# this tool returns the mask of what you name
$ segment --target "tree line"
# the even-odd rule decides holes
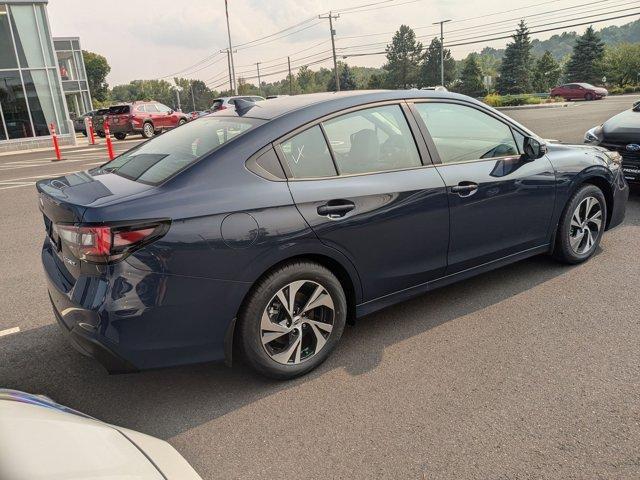
[[[531,39],[526,23],[522,20],[503,52],[487,47],[479,53],[471,53],[465,59],[457,61],[453,58],[450,49],[444,48],[444,85],[450,90],[480,98],[488,93],[515,94],[547,92],[561,82],[581,82],[622,86],[640,83],[640,42],[627,42],[605,45],[600,34],[589,26],[581,37],[569,31],[542,42]],[[436,37],[425,47],[416,37],[415,31],[406,25],[401,25],[385,49],[386,60],[382,68],[353,66],[338,61],[339,80],[341,90],[390,88],[398,89],[432,87],[440,84],[441,66],[440,39]],[[201,80],[174,78],[172,83],[166,80],[137,80],[110,88],[105,79],[111,68],[103,56],[90,52],[83,52],[90,86],[95,106],[145,99],[153,99],[177,108],[178,102],[174,85],[180,85],[179,99],[183,110],[205,110],[211,107],[214,99],[219,96],[232,95],[230,91],[212,89]],[[242,78],[238,78],[238,90],[240,95],[276,95],[310,93],[336,90],[335,77],[332,70],[321,66],[317,71],[303,65],[294,73],[274,82],[262,82],[259,86]],[[549,49],[538,55],[535,47],[551,41],[556,37],[563,41],[570,36],[573,42],[571,52],[559,59]],[[613,29],[626,28],[632,35],[637,21],[622,27],[609,27],[603,30],[611,38]]]

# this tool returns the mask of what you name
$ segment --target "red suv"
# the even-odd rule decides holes
[[[601,99],[607,96],[608,92],[605,88],[597,87],[587,83],[569,83],[571,84],[566,84],[553,88],[550,93],[551,96],[557,96],[565,98],[567,100],[574,100],[578,99],[591,100]]]
[[[145,138],[151,138],[155,134],[182,125],[188,121],[188,117],[183,113],[177,112],[166,106],[160,103],[152,101],[138,101],[128,104],[123,104],[110,107],[104,121],[108,123],[111,131],[117,140],[124,140],[128,134],[140,134]]]

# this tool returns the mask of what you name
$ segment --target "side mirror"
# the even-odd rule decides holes
[[[543,144],[534,138],[530,137],[525,137],[524,144],[524,152],[521,158],[525,161],[533,161],[545,155],[547,151],[546,145]]]
[[[174,112],[175,111],[170,109],[167,113],[167,115],[170,115],[174,113]]]

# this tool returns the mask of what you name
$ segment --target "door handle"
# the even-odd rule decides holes
[[[451,187],[451,193],[457,193],[459,196],[464,197],[469,196],[475,193],[478,189],[478,184],[469,181],[466,181],[458,183],[460,184]]]
[[[338,218],[343,216],[355,208],[355,204],[353,202],[346,200],[331,200],[325,204],[318,207],[317,210],[318,214],[322,216],[327,216],[331,218]]]

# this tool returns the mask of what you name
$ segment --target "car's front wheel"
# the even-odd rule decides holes
[[[260,373],[273,378],[288,379],[304,374],[317,367],[327,358],[338,342],[344,329],[347,309],[345,294],[339,281],[329,270],[318,264],[310,262],[296,262],[282,266],[265,277],[254,287],[240,313],[238,320],[238,337],[245,359],[251,367]]]
[[[601,240],[606,225],[607,215],[606,200],[601,189],[594,185],[584,185],[572,196],[566,206],[559,223],[554,254],[556,258],[566,263],[575,264],[585,261],[594,254]]]
[[[585,100],[590,101],[592,101],[594,98],[593,94],[589,93],[588,92],[585,96]]]
[[[181,119],[180,119],[177,125],[178,127],[183,125],[188,122],[187,121],[187,120],[183,118]]]
[[[125,140],[127,135],[127,134],[123,132],[119,132],[114,134],[115,138],[119,140]]]

